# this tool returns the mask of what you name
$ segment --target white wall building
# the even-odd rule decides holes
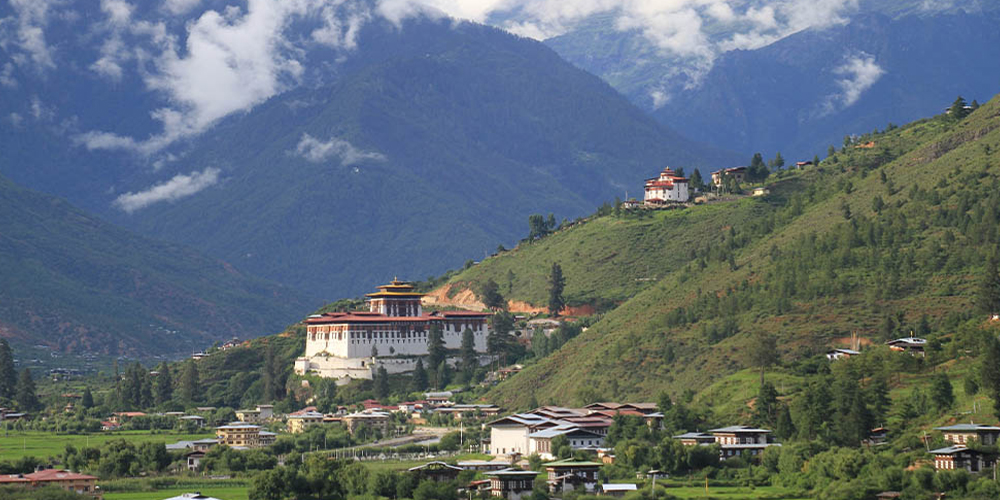
[[[668,167],[662,171],[658,177],[646,180],[645,187],[644,203],[648,205],[653,204],[660,204],[668,202],[687,202],[689,198],[689,192],[688,179],[680,176],[677,176],[673,170]]]
[[[298,358],[295,363],[295,370],[297,374],[313,373],[324,377],[348,380],[354,378],[371,379],[375,370],[384,366],[389,373],[400,373],[414,370],[418,356],[428,355],[428,336],[431,328],[437,326],[442,329],[443,341],[446,349],[459,349],[463,334],[467,329],[473,332],[475,351],[485,353],[489,329],[487,319],[490,313],[467,311],[451,311],[424,313],[421,304],[422,294],[414,291],[413,285],[395,280],[391,284],[378,287],[380,291],[367,295],[370,311],[324,313],[306,319],[307,339],[305,356]]]

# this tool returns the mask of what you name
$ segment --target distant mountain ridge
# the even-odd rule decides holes
[[[780,150],[789,157],[811,158],[813,154],[823,154],[830,143],[839,144],[844,135],[883,126],[890,122],[903,123],[939,112],[958,95],[985,100],[995,93],[1000,74],[1000,43],[995,27],[1000,18],[1000,5],[965,0],[930,6],[926,2],[869,0],[860,2],[845,24],[803,30],[756,49],[728,51],[717,56],[708,72],[693,81],[682,72],[683,61],[660,51],[637,30],[619,30],[614,11],[592,16],[567,33],[544,41],[567,60],[601,77],[663,123],[696,140],[748,154],[759,151],[771,155]],[[706,21],[703,29],[708,39],[719,42],[733,35],[725,25]],[[852,94],[845,103],[844,92]]]
[[[17,344],[42,345],[73,354],[96,353],[142,357],[157,355],[185,355],[231,337],[249,338],[274,333],[310,310],[311,304],[297,291],[246,275],[224,262],[208,258],[189,248],[139,237],[87,214],[60,199],[19,187],[0,175],[0,334]]]
[[[136,188],[209,166],[218,170],[219,183],[174,204],[163,204],[115,216],[116,221],[157,237],[187,243],[270,279],[288,283],[308,293],[330,299],[361,293],[394,276],[418,279],[441,272],[523,237],[529,213],[555,213],[558,218],[574,218],[615,197],[638,192],[643,178],[666,164],[704,167],[736,161],[737,155],[694,144],[652,120],[597,78],[569,65],[541,43],[516,37],[495,28],[446,20],[409,20],[398,30],[387,23],[369,23],[360,35],[358,48],[333,85],[298,89],[273,98],[244,115],[230,117],[197,140],[186,157],[152,174],[131,180]]]

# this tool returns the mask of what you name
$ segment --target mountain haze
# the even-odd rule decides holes
[[[248,338],[273,333],[310,310],[309,302],[294,290],[245,275],[227,263],[203,256],[190,248],[140,237],[97,219],[58,198],[25,189],[0,176],[0,334],[18,344],[45,345],[64,352],[143,356],[187,354],[230,337]]]
[[[600,202],[641,189],[641,180],[665,164],[703,166],[735,161],[734,155],[692,143],[652,120],[597,78],[569,65],[540,43],[480,25],[425,19],[408,21],[398,30],[387,23],[370,23],[359,36],[358,51],[344,64],[335,84],[295,90],[273,98],[248,113],[227,119],[200,138],[183,158],[131,183],[136,188],[205,168],[217,169],[218,183],[173,204],[155,205],[115,217],[119,222],[161,238],[187,243],[263,276],[329,299],[360,293],[396,275],[412,279],[438,273],[523,236],[529,213],[544,213],[573,219]]]

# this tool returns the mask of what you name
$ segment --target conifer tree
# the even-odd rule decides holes
[[[428,334],[428,361],[430,367],[439,367],[441,363],[445,361],[447,354],[443,339],[443,333],[440,325],[436,324],[430,327]]]
[[[748,169],[748,174],[751,180],[756,181],[762,181],[766,179],[770,173],[762,157],[761,153],[758,152],[753,155],[750,165]]]
[[[982,387],[987,395],[993,399],[996,417],[1000,418],[1000,342],[995,337],[990,336],[985,345],[979,372]]]
[[[976,301],[975,301],[978,311],[983,314],[995,314],[1000,312],[1000,272],[998,272],[998,259],[996,254],[989,257],[984,273],[981,277],[977,288]]]
[[[389,381],[387,370],[384,366],[379,366],[376,375],[376,397],[381,400],[389,396],[390,392]]]
[[[506,302],[499,290],[499,285],[491,278],[479,289],[479,296],[486,307],[495,312],[504,309],[506,306]]]
[[[466,328],[463,332],[460,347],[460,356],[464,380],[468,383],[470,383],[477,367],[478,369],[478,357],[475,350],[474,335],[472,329]]]
[[[775,432],[776,436],[781,439],[788,439],[796,434],[796,430],[788,406],[784,404],[781,404],[778,410],[777,423],[776,421]]]
[[[190,359],[185,363],[179,382],[179,391],[181,399],[187,403],[196,402],[200,397],[200,378],[197,366],[194,360]]]
[[[700,191],[704,189],[704,180],[699,170],[695,168],[689,180],[689,185],[694,189]]]
[[[958,121],[962,120],[969,114],[970,110],[966,109],[967,103],[962,96],[958,96],[949,108],[948,114],[953,120]]]
[[[156,379],[155,392],[155,400],[156,404],[163,404],[170,401],[173,396],[173,385],[172,374],[169,366],[166,362],[162,362],[158,370],[158,374]]]
[[[452,375],[452,371],[450,365],[448,365],[447,361],[442,361],[438,367],[436,371],[437,380],[437,384],[436,384],[439,389],[444,389],[451,381]]]
[[[0,338],[0,399],[9,399],[14,397],[17,383],[17,374],[14,363],[12,350],[9,345],[6,339]]]
[[[427,373],[424,367],[422,359],[418,359],[413,373],[411,392],[422,392],[426,390],[428,386],[428,380]]]
[[[30,412],[39,409],[41,405],[38,399],[34,382],[29,369],[25,368],[21,373],[17,383],[15,398],[19,409],[26,412]]]
[[[947,375],[943,372],[939,372],[932,378],[931,395],[931,399],[935,406],[939,410],[945,410],[949,408],[953,405],[954,401],[953,387]]]
[[[94,407],[94,399],[91,390],[88,385],[85,390],[81,399],[81,405],[84,409],[88,409]]]
[[[563,297],[563,293],[565,285],[565,281],[561,267],[558,263],[554,262],[552,266],[548,281],[549,289],[548,311],[551,316],[557,317],[561,311],[565,308],[565,301]]]

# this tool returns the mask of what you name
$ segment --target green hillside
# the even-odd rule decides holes
[[[24,189],[0,176],[0,334],[22,345],[45,345],[58,350],[77,353],[101,353],[145,356],[186,353],[201,349],[215,341],[238,336],[244,338],[272,333],[309,310],[309,305],[298,292],[243,274],[225,262],[209,258],[191,249],[139,237],[82,212],[61,199]]]
[[[473,281],[491,273],[499,278],[505,266],[527,276],[543,276],[551,262],[545,255],[572,255],[586,231],[592,231],[578,261],[565,262],[568,296],[582,301],[596,294],[593,280],[608,279],[607,300],[629,299],[556,352],[496,388],[488,397],[508,406],[525,406],[533,393],[537,400],[571,404],[594,398],[650,398],[664,390],[676,395],[687,389],[702,389],[748,365],[746,351],[754,334],[765,333],[778,337],[778,351],[788,361],[846,342],[840,339],[855,331],[874,342],[922,328],[941,335],[973,314],[976,279],[998,243],[997,227],[1000,210],[1000,168],[992,157],[1000,144],[1000,100],[994,99],[960,122],[944,115],[855,141],[859,145],[873,140],[874,147],[849,147],[813,168],[781,174],[770,180],[775,194],[762,200],[744,200],[727,207],[706,206],[689,209],[689,214],[656,215],[653,220],[678,221],[672,234],[715,235],[727,225],[733,229],[693,245],[664,243],[663,252],[623,262],[599,260],[619,247],[628,248],[641,229],[615,230],[648,222],[610,216],[551,236],[541,244],[490,260],[455,277],[454,281]],[[628,274],[647,265],[661,273],[657,282],[643,289]],[[515,285],[512,298],[538,301],[540,283]],[[521,253],[529,264],[505,262]]]

